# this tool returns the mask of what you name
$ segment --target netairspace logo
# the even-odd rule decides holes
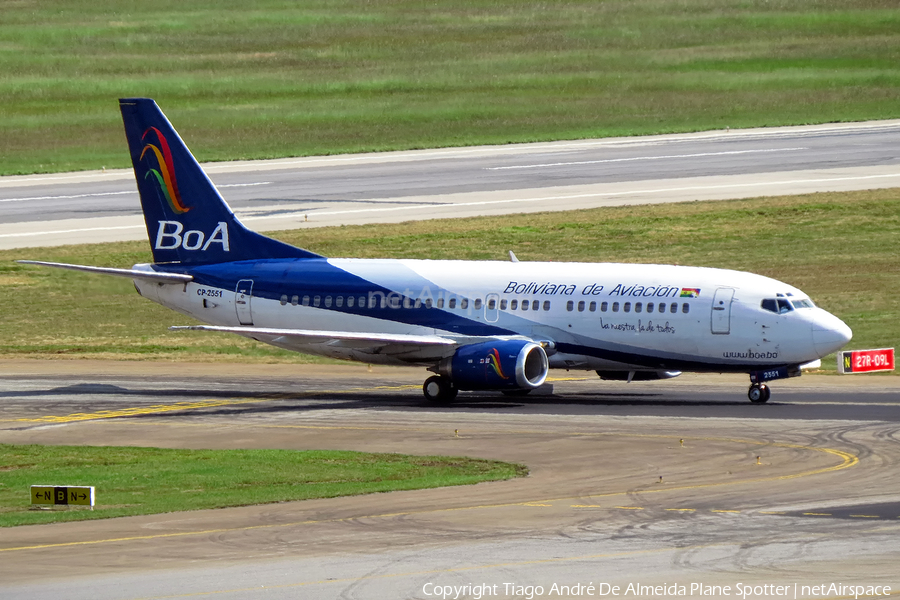
[[[655,597],[733,597],[745,600],[752,598],[788,598],[794,600],[801,598],[828,598],[837,596],[856,599],[891,595],[891,587],[882,585],[866,585],[835,583],[823,583],[812,585],[794,583],[781,585],[777,584],[753,584],[737,583],[733,585],[712,585],[703,583],[647,585],[635,582],[624,585],[614,585],[607,583],[596,583],[563,585],[555,583],[548,586],[536,585],[524,585],[507,582],[497,584],[479,583],[470,583],[463,585],[439,585],[429,581],[422,588],[422,594],[427,598],[440,598],[444,600],[467,598],[478,600],[485,598],[523,598],[530,600],[540,597],[613,597],[626,596],[646,598]]]

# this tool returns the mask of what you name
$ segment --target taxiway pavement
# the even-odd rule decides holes
[[[512,399],[498,395],[465,394],[451,407],[432,407],[421,399],[421,370],[317,365],[189,365],[47,361],[0,361],[0,443],[94,444],[208,448],[335,448],[371,451],[480,456],[523,463],[531,468],[528,478],[480,485],[0,530],[0,597],[37,599],[49,598],[432,598],[443,586],[489,585],[499,598],[534,597],[587,597],[572,592],[550,595],[553,586],[617,584],[623,593],[629,585],[719,585],[712,597],[735,597],[739,586],[849,584],[900,587],[900,481],[896,476],[900,452],[900,383],[893,377],[808,376],[774,384],[770,405],[749,405],[744,377],[687,375],[670,381],[628,384],[603,381],[584,373],[554,373],[554,395]],[[476,598],[475,587],[458,597]]]

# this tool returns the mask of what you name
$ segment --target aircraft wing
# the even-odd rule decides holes
[[[394,344],[421,346],[450,346],[459,345],[460,341],[456,339],[434,335],[389,334],[376,333],[274,328],[242,327],[231,327],[198,325],[196,326],[173,326],[168,329],[175,331],[191,330],[196,331],[211,331],[233,333],[243,335],[254,335],[288,337],[308,341],[308,343],[325,342],[334,340],[367,342],[381,345]]]
[[[193,276],[184,274],[168,273],[130,269],[122,269],[90,266],[61,263],[25,260],[17,260],[17,263],[51,267],[84,272],[117,276],[132,279],[139,279],[164,283],[185,283],[193,280]]]

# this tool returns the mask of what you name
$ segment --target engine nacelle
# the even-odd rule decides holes
[[[549,370],[549,360],[542,346],[533,342],[521,340],[508,340],[504,341],[488,342],[460,347],[453,356],[442,361],[439,373],[450,378],[458,389],[474,390],[534,389],[543,385]]]
[[[621,381],[646,381],[668,379],[676,377],[680,375],[681,371],[614,371],[598,370],[597,373],[602,380]]]

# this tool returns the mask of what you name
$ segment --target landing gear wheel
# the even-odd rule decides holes
[[[453,401],[457,395],[458,391],[449,378],[438,376],[432,376],[425,381],[423,387],[423,392],[427,401],[437,404],[447,404]]]
[[[768,386],[764,384],[754,384],[749,388],[748,396],[751,402],[759,404],[766,403],[770,398],[771,392]]]

